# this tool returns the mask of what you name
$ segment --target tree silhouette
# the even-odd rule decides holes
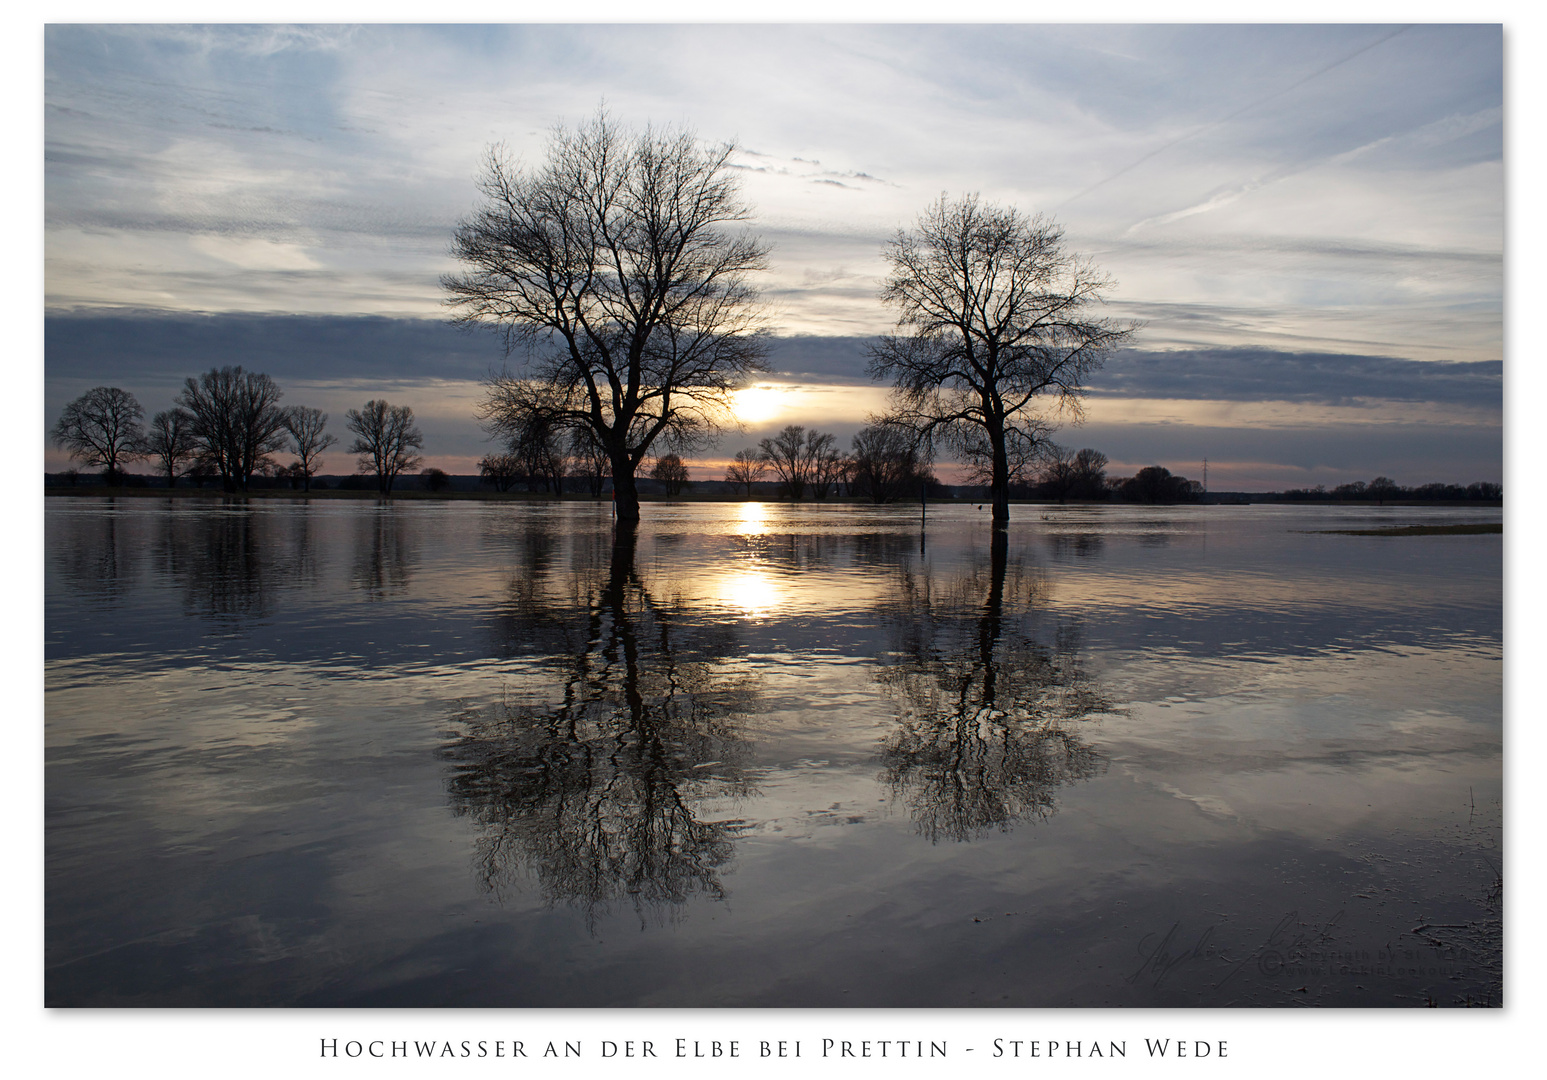
[[[541,417],[558,429],[589,429],[609,457],[619,524],[628,528],[640,520],[636,472],[658,442],[684,452],[733,422],[732,395],[750,373],[763,370],[762,316],[749,276],[766,268],[767,248],[753,236],[731,230],[749,217],[731,163],[735,146],[704,147],[691,133],[650,130],[632,136],[600,112],[587,126],[554,131],[543,167],[524,171],[492,148],[484,165],[481,208],[456,228],[453,252],[468,270],[442,279],[458,323],[500,326],[509,350],[519,343],[532,348],[526,372],[491,377],[482,409],[484,423],[500,431]]]
[[[659,458],[651,471],[651,477],[664,485],[667,496],[676,496],[688,482],[689,473],[680,456],[676,454],[666,454]]]
[[[893,381],[893,418],[946,441],[987,472],[996,527],[1008,522],[1008,491],[1017,462],[1030,462],[1052,425],[1032,409],[1039,398],[1052,397],[1063,412],[1079,417],[1087,378],[1135,329],[1095,315],[1112,283],[1089,263],[1064,249],[1062,231],[1052,221],[988,204],[971,195],[954,202],[943,196],[907,231],[899,231],[884,254],[891,267],[881,298],[897,311],[899,335],[881,339],[871,350],[871,375]]]
[[[767,464],[755,450],[744,449],[736,452],[732,461],[727,467],[724,478],[728,482],[745,486],[745,497],[750,499],[752,492],[752,485],[760,480],[767,468]]]
[[[176,403],[193,416],[193,430],[201,461],[220,476],[225,492],[247,491],[251,475],[269,463],[269,455],[284,446],[286,411],[277,404],[283,393],[270,376],[230,366],[209,371],[196,378],[188,377]]]
[[[311,479],[320,468],[322,452],[337,442],[337,438],[325,432],[328,415],[315,408],[299,406],[285,409],[283,423],[291,439],[291,451],[297,456],[296,469],[303,481],[303,490],[309,492]]]
[[[889,502],[913,494],[926,479],[928,470],[913,432],[905,426],[881,423],[865,427],[853,437],[849,476],[852,491],[878,504]]]
[[[67,404],[50,435],[55,444],[68,451],[72,458],[88,466],[102,466],[107,484],[117,485],[121,476],[121,463],[144,456],[142,422],[144,411],[132,394],[115,387],[95,387]]]
[[[361,410],[349,409],[346,414],[348,427],[356,436],[348,451],[359,455],[358,468],[375,472],[380,493],[389,496],[396,476],[421,464],[422,458],[418,452],[423,446],[423,437],[415,424],[412,408],[405,406],[392,406],[387,401],[373,399]]]
[[[141,444],[142,449],[146,456],[157,460],[166,476],[168,488],[173,487],[185,464],[193,460],[198,454],[198,444],[193,435],[193,416],[183,409],[175,408],[158,412],[153,416]]]

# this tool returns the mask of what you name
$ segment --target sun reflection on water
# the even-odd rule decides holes
[[[739,518],[731,524],[730,532],[737,535],[765,535],[768,531],[768,504],[760,502],[744,502],[739,505]]]
[[[786,590],[777,577],[760,566],[747,566],[721,574],[715,579],[712,595],[716,601],[745,615],[757,617],[767,615],[786,601]]]

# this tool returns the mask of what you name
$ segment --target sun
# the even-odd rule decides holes
[[[772,419],[782,411],[783,405],[781,388],[770,384],[759,384],[736,391],[734,395],[733,409],[738,420],[747,425],[759,425]]]

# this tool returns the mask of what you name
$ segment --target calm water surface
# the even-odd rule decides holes
[[[1501,520],[1497,509],[1210,507],[1018,508],[1007,537],[995,544],[985,510],[935,507],[922,533],[916,508],[650,503],[637,541],[615,543],[605,505],[46,499],[46,1001],[55,1005],[879,1006],[1498,1005],[1501,997],[1502,557],[1500,536],[1364,537],[1314,532],[1379,524]]]

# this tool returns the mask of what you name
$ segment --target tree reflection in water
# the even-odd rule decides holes
[[[904,801],[922,836],[966,842],[1029,818],[1044,818],[1055,812],[1058,787],[1096,775],[1106,766],[1098,752],[1084,741],[1079,727],[1090,716],[1119,711],[1079,665],[1080,636],[1074,628],[1058,627],[1049,646],[1034,637],[1037,609],[1045,586],[1041,575],[1009,560],[1007,534],[995,530],[986,576],[982,566],[940,583],[928,573],[903,573],[891,620],[898,644],[877,677],[900,709],[898,727],[881,747],[882,778]]]
[[[737,665],[733,636],[726,628],[693,621],[681,606],[654,598],[634,568],[634,536],[620,532],[604,571],[596,548],[577,548],[577,566],[556,596],[536,591],[525,571],[512,582],[512,611],[501,625],[511,654],[525,654],[542,684],[559,690],[535,705],[504,702],[465,710],[454,718],[454,737],[443,748],[452,769],[447,784],[454,811],[478,821],[477,859],[482,882],[497,895],[530,872],[548,903],[564,902],[584,912],[589,929],[625,897],[644,925],[648,916],[670,918],[693,896],[724,897],[721,874],[731,861],[739,820],[703,820],[709,800],[740,799],[752,791],[742,766],[749,748],[741,729],[755,693],[755,678]]]
[[[391,499],[378,499],[373,512],[356,519],[357,540],[354,546],[355,557],[351,584],[371,600],[383,600],[394,594],[405,592],[418,556],[417,545],[404,520],[396,514]]]

